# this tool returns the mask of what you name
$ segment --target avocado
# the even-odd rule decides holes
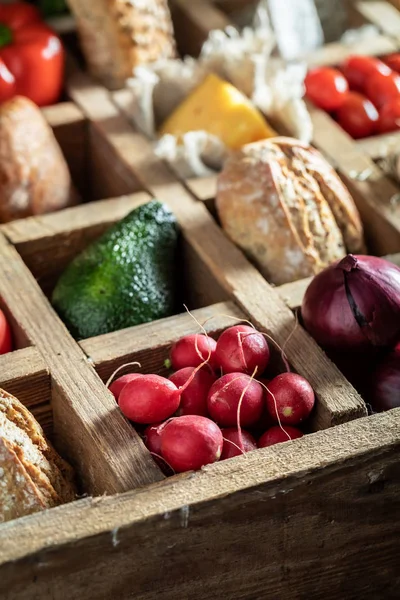
[[[175,217],[166,206],[154,200],[135,209],[88,247],[72,261],[60,278],[52,294],[52,303],[75,339],[85,339],[172,315],[175,307],[176,276],[176,255],[178,239],[178,230]]]

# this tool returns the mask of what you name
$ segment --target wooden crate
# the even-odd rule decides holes
[[[13,326],[20,350],[1,358],[9,376],[0,383],[38,411],[41,404],[52,407],[51,429],[56,446],[75,464],[87,498],[0,526],[0,597],[6,600],[82,598],[243,598],[344,598],[359,597],[367,591],[374,598],[384,589],[387,598],[395,597],[399,585],[398,558],[400,470],[397,459],[400,442],[400,410],[368,418],[360,397],[300,326],[294,330],[295,320],[280,291],[272,288],[226,238],[202,202],[197,202],[161,161],[154,157],[150,143],[134,131],[106,91],[77,70],[70,82],[69,94],[86,117],[93,145],[107,149],[99,163],[107,170],[108,193],[120,194],[121,181],[127,190],[141,186],[143,192],[81,205],[55,214],[22,220],[0,227],[0,289],[3,305]],[[213,336],[231,323],[226,314],[249,319],[283,345],[293,332],[285,350],[294,369],[308,378],[317,392],[318,401],[310,436],[211,466],[200,471],[164,479],[134,429],[122,418],[103,382],[117,366],[139,359],[144,371],[163,372],[163,361],[172,342],[183,334],[195,331],[193,321],[186,314],[75,343],[45,298],[65,264],[102,231],[152,195],[167,203],[176,214],[182,231],[182,269],[188,301],[200,321],[216,316],[207,326]],[[24,371],[29,358],[31,372]]]

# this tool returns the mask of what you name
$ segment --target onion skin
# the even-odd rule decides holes
[[[380,412],[389,410],[400,407],[400,342],[392,352],[391,352],[381,361],[373,375],[370,387],[370,394],[369,401],[374,412]]]
[[[345,352],[371,354],[382,348],[392,348],[400,337],[400,268],[382,258],[359,255],[349,255],[340,261],[335,263],[314,277],[305,294],[301,310],[303,322],[306,329],[323,348],[336,352]]]

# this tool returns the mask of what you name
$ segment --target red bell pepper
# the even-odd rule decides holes
[[[62,90],[64,73],[64,52],[61,41],[57,35],[42,21],[39,11],[33,6],[24,2],[17,2],[10,4],[0,4],[0,103],[16,95],[26,96],[39,106],[54,104],[59,99]]]

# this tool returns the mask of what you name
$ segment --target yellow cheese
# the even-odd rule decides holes
[[[246,144],[275,136],[276,134],[269,126],[262,115],[247,98],[237,88],[213,74],[209,74],[204,80],[174,111],[161,127],[159,134],[171,134],[177,137],[190,131],[203,130],[220,138],[229,149],[236,149]]]

